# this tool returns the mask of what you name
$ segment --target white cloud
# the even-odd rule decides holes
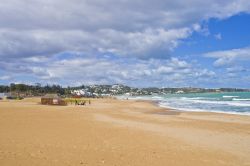
[[[241,66],[236,66],[227,68],[226,67],[226,71],[229,73],[235,73],[240,72],[244,72],[248,71],[248,70]]]
[[[137,56],[142,58],[149,57],[164,57],[168,56],[169,52],[178,46],[180,40],[187,38],[194,31],[203,31],[206,30],[198,25],[202,20],[206,20],[213,17],[222,19],[241,12],[250,12],[250,3],[248,0],[208,1],[199,1],[193,0],[183,1],[179,0],[175,1],[165,0],[146,1],[140,0],[129,1],[115,0],[70,0],[46,0],[42,1],[34,0],[33,1],[27,0],[22,1],[14,0],[2,0],[0,7],[0,58],[6,58],[13,57],[18,58],[22,57],[45,56],[49,56],[63,52],[68,51],[82,52],[91,54],[96,53],[110,52],[119,55],[132,57]]]
[[[5,75],[4,76],[0,76],[0,80],[8,80],[12,77]]]
[[[214,63],[214,65],[218,67],[222,66],[231,65],[236,63],[240,61],[250,61],[250,47],[247,47],[243,48],[235,49],[220,51],[210,52],[203,55],[203,56],[211,58],[215,58],[216,59]]]
[[[147,60],[116,58],[116,60],[108,58],[99,58],[87,57],[83,58],[79,57],[77,58],[56,60],[52,61],[50,59],[46,62],[41,62],[37,64],[27,65],[29,62],[22,61],[18,63],[16,61],[16,68],[21,69],[16,75],[20,74],[20,75],[28,73],[31,76],[38,79],[43,82],[48,82],[55,81],[56,83],[60,82],[66,85],[75,85],[79,83],[96,84],[102,84],[121,83],[138,86],[149,86],[153,83],[160,86],[165,85],[173,86],[180,85],[187,81],[191,83],[197,79],[206,79],[215,77],[212,71],[208,71],[207,69],[203,69],[187,62],[176,58],[172,58],[167,60],[151,59]],[[16,72],[12,65],[7,66],[9,71]]]
[[[63,80],[70,85],[80,83],[123,83],[149,85],[169,83],[182,85],[189,82],[197,82],[215,77],[215,73],[174,57],[171,53],[182,41],[190,36],[193,32],[197,32],[207,35],[210,33],[208,28],[200,23],[213,18],[224,19],[236,14],[250,11],[250,0],[234,0],[222,1],[214,0],[206,1],[188,0],[184,1],[180,0],[156,0],[152,1],[136,0],[132,1],[120,0],[26,0],[1,0],[0,7],[0,70],[16,75],[23,74],[35,77],[37,81],[58,81]],[[238,58],[243,59],[249,59],[249,48],[240,49],[207,53],[205,56],[216,58],[215,65],[219,66],[234,63]],[[57,55],[67,54],[67,58]],[[116,57],[109,58],[110,53]],[[221,38],[218,34],[216,38]]]
[[[214,35],[215,39],[220,40],[222,39],[222,37],[221,33],[216,34]]]

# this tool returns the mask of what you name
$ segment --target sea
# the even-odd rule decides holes
[[[250,116],[250,92],[226,92],[224,93],[199,93],[177,94],[154,95],[146,96],[130,96],[126,97],[129,99],[144,100],[150,100],[154,101],[158,103],[160,107],[164,107],[178,110],[182,111],[186,111],[209,112],[213,112],[233,114],[248,115]]]

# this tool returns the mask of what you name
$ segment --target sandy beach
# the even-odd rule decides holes
[[[95,99],[91,101],[91,105],[83,106],[48,106],[38,104],[39,98],[34,99],[26,99],[19,101],[0,101],[0,166],[26,166],[30,165],[41,166],[55,165],[62,166],[73,166],[77,165],[90,166],[97,166],[101,165],[112,166],[182,166],[186,165],[195,166],[217,166],[222,165],[229,166],[233,165],[238,166],[250,165],[250,116],[235,115],[214,113],[182,112],[172,111],[158,107],[153,103],[142,101],[119,100],[111,99]]]

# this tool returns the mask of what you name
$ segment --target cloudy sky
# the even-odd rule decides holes
[[[233,87],[250,88],[250,0],[211,0],[207,1],[199,0],[147,0],[33,0],[0,0],[0,84],[19,83],[26,83],[31,84],[39,82],[43,84],[60,84],[64,86],[70,85],[93,84],[106,84],[123,83],[131,86],[144,87],[152,86],[165,87],[193,86],[200,87]]]

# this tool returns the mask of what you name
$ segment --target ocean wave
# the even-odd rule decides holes
[[[240,96],[233,96],[232,96],[225,95],[221,97],[225,98],[238,98]]]
[[[230,102],[226,104],[229,104],[227,105],[235,106],[246,107],[250,107],[250,103],[246,103],[234,102]]]
[[[152,99],[156,99],[159,100],[163,99],[163,97],[155,96],[153,96]]]
[[[206,112],[228,113],[233,114],[250,115],[250,97],[245,95],[241,97],[238,96],[238,94],[232,95],[215,95],[213,94],[209,96],[207,94],[203,96],[187,95],[180,96],[172,95],[162,95],[156,96],[158,95],[150,96],[129,96],[129,99],[140,100],[148,100],[155,101],[160,105],[158,106],[184,111]]]
[[[219,98],[215,98],[201,97],[182,97],[179,99],[186,100],[211,100],[209,101],[213,100],[211,101],[219,100]],[[177,97],[176,99],[178,99]]]
[[[182,97],[179,99],[188,100],[198,100],[203,99],[207,99],[209,98],[201,97]]]
[[[212,104],[216,106],[226,106],[243,107],[250,107],[250,102],[247,101],[250,101],[250,98],[245,99],[241,99],[233,98],[232,101],[225,101],[219,100],[216,98],[195,97],[191,98],[186,97],[176,98],[178,97],[172,98],[164,98],[160,96],[155,96],[151,97],[145,96],[137,96],[129,99],[142,100],[154,100],[170,102],[178,103],[180,102],[183,104],[191,105],[196,103],[201,104]]]
[[[191,103],[196,103],[211,104],[226,105],[234,106],[238,107],[236,106],[245,107],[250,107],[250,103],[240,102],[236,102],[236,100],[235,101],[217,101],[201,100],[194,100],[184,99],[187,101]],[[249,101],[247,100],[237,100],[238,101]],[[177,102],[179,101],[177,100],[176,100]]]
[[[237,99],[235,98],[231,100],[236,101],[250,101],[250,98],[241,99]]]
[[[234,111],[225,111],[217,109],[212,109],[214,110],[208,109],[192,108],[185,108],[176,106],[172,106],[166,103],[163,102],[159,103],[159,105],[160,107],[172,109],[181,111],[196,112],[209,112],[220,113],[233,114],[242,115],[246,115],[250,116],[250,112],[244,111],[246,112]]]

